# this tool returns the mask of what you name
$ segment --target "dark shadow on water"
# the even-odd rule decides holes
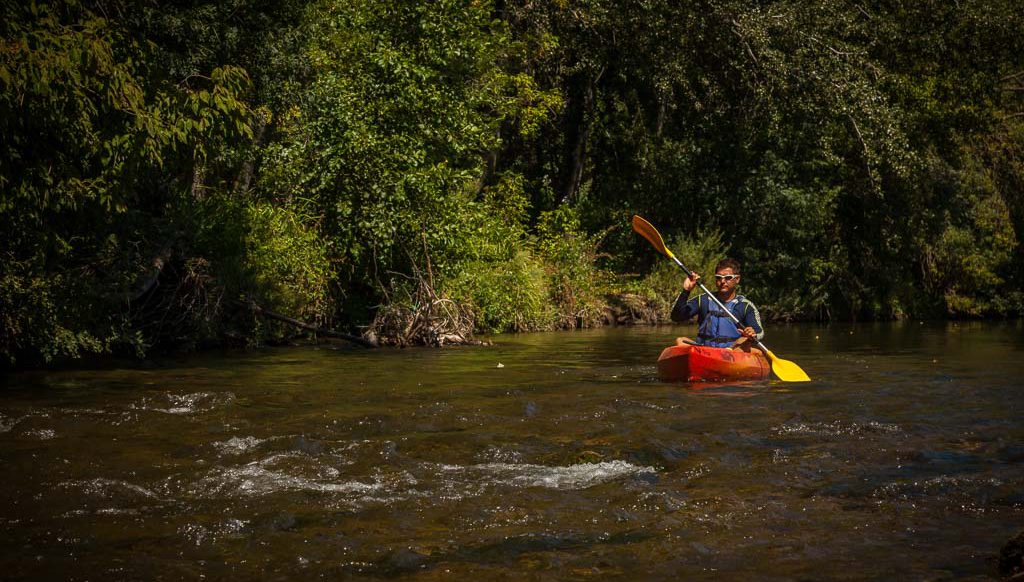
[[[339,573],[394,578],[414,572],[433,569],[445,564],[465,563],[494,565],[515,564],[523,556],[536,553],[585,551],[600,546],[626,545],[643,542],[653,538],[653,534],[632,531],[612,534],[586,534],[570,533],[562,534],[545,532],[524,534],[479,544],[458,547],[446,552],[427,555],[408,548],[397,550],[374,562],[344,565]]]

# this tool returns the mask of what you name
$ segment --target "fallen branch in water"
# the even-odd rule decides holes
[[[375,343],[367,340],[361,337],[326,329],[271,311],[265,309],[250,299],[248,303],[249,308],[256,314],[263,317],[284,323],[325,336],[344,340],[369,348],[374,348],[379,346]]]

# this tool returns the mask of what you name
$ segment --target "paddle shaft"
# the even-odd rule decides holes
[[[705,285],[701,281],[697,281],[697,284],[703,292],[707,295],[716,303],[718,307],[728,315],[737,326],[742,326],[742,324],[736,316],[719,300],[715,294],[711,293]],[[693,273],[673,254],[669,252],[668,256],[686,273],[688,277],[692,277]],[[769,351],[761,342],[760,340],[754,339],[756,346],[760,348],[763,352],[768,353]]]

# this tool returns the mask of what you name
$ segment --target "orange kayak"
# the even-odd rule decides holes
[[[671,346],[664,349],[658,360],[658,369],[660,378],[665,381],[737,380],[755,380],[766,379],[770,375],[771,367],[767,358],[762,353],[684,344]]]

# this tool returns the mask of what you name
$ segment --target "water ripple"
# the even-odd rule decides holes
[[[829,422],[806,423],[802,422],[790,422],[770,429],[779,435],[796,436],[861,436],[869,434],[894,434],[903,432],[902,428],[895,424],[890,424],[871,421],[862,423],[854,422],[846,422],[839,420]]]
[[[157,494],[150,490],[143,487],[126,481],[106,478],[96,478],[87,480],[78,480],[64,481],[62,485],[80,488],[87,493],[104,497],[109,497],[126,492],[139,495],[143,497],[154,499],[158,498]]]
[[[192,523],[181,526],[178,530],[178,534],[186,539],[196,546],[201,546],[207,542],[214,543],[221,538],[227,536],[237,536],[244,533],[248,525],[248,521],[237,519],[230,519],[209,526],[200,524]]]
[[[85,506],[70,511],[65,516],[94,514],[105,515],[137,514],[139,506],[150,505],[154,502],[160,502],[161,498],[157,493],[145,487],[123,480],[99,477],[90,479],[67,480],[59,483],[58,488],[71,492],[78,492],[92,499],[83,501]],[[100,501],[104,507],[97,507],[96,500]]]
[[[304,491],[323,493],[333,497],[335,502],[354,507],[380,503],[386,504],[414,498],[431,501],[452,501],[483,495],[497,486],[524,488],[535,487],[563,490],[580,490],[628,476],[655,475],[655,468],[634,465],[621,460],[558,466],[493,462],[466,466],[429,463],[418,464],[412,471],[428,473],[441,479],[420,480],[408,470],[375,468],[369,475],[345,476],[336,468],[323,462],[323,456],[313,456],[297,453],[279,453],[241,466],[213,468],[199,480],[174,487],[172,478],[168,484],[171,494],[180,490],[187,496],[203,499],[259,497],[285,492]]]
[[[17,424],[20,419],[10,417],[0,414],[0,433],[8,432]]]
[[[521,487],[538,487],[575,490],[582,489],[630,475],[656,474],[654,467],[641,467],[619,460],[594,463],[584,463],[566,466],[551,466],[527,464],[491,463],[467,466],[449,465],[440,465],[439,469],[450,476],[458,479]]]
[[[229,404],[235,400],[235,395],[230,392],[223,393],[203,392],[184,394],[175,394],[169,393],[153,397],[145,397],[139,403],[131,405],[131,408],[178,415],[208,412],[216,408]]]
[[[340,479],[340,472],[335,468],[301,454],[285,453],[275,455],[237,467],[216,467],[205,476],[186,488],[186,494],[200,498],[237,497],[263,496],[285,491],[307,491],[341,495],[354,502],[359,502],[380,499],[382,494],[390,498],[389,492],[407,490],[416,484],[416,479],[406,472],[396,475],[378,472],[367,479]]]
[[[240,454],[254,448],[267,441],[269,439],[261,439],[251,436],[245,437],[233,437],[225,441],[216,442],[212,443],[213,447],[217,449],[221,454]]]
[[[56,438],[57,434],[53,429],[36,428],[38,429],[32,429],[25,431],[24,435],[39,440],[50,440]]]
[[[990,477],[940,475],[932,478],[910,481],[898,481],[883,485],[872,492],[872,497],[883,500],[911,501],[916,500],[944,500],[948,503],[960,506],[964,509],[981,510],[986,500],[993,496],[985,492],[996,491],[1005,484],[998,479]]]

